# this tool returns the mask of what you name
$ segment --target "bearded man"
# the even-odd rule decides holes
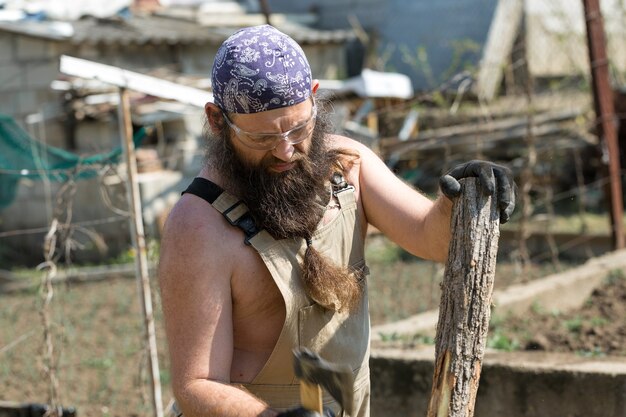
[[[212,74],[214,102],[206,104],[207,162],[170,214],[162,238],[159,278],[171,366],[172,383],[178,415],[227,417],[236,416],[312,416],[318,414],[301,409],[298,382],[293,370],[292,350],[306,347],[328,361],[350,365],[354,376],[354,417],[369,417],[369,322],[364,239],[370,224],[412,254],[430,260],[445,261],[450,237],[451,199],[461,193],[458,178],[478,176],[486,190],[497,195],[503,223],[507,221],[514,208],[514,184],[507,168],[484,161],[471,161],[454,169],[440,181],[443,194],[433,202],[398,179],[369,148],[347,137],[332,134],[327,105],[315,96],[320,83],[313,78],[304,52],[293,39],[269,25],[241,29],[223,42],[216,56]],[[325,412],[330,415],[345,414],[330,396],[324,398]]]

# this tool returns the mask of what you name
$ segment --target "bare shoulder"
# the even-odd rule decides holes
[[[235,238],[232,231],[227,228],[221,214],[206,202],[197,196],[185,194],[173,208],[166,222],[161,241],[161,249],[159,265],[159,280],[163,286],[172,281],[188,281],[184,284],[193,284],[199,276],[216,276],[229,277],[232,272],[232,266],[228,261],[229,242],[233,242]]]
[[[221,215],[205,201],[193,195],[184,194],[174,207],[169,215],[165,225],[163,236],[163,241],[169,250],[171,243],[187,243],[180,248],[184,248],[186,253],[193,253],[193,251],[201,251],[211,246],[212,243],[217,243],[216,234],[220,233],[222,228]],[[182,245],[174,245],[179,247]]]
[[[329,141],[329,148],[335,150],[339,150],[347,154],[345,159],[342,163],[346,180],[359,189],[359,175],[363,158],[368,159],[371,151],[368,147],[357,141],[347,137],[339,135],[331,135]]]
[[[163,313],[172,369],[172,385],[178,389],[187,386],[190,380],[209,378],[228,382],[230,376],[230,366],[232,355],[232,346],[228,341],[232,339],[232,301],[231,294],[234,271],[233,256],[229,254],[236,239],[236,231],[227,229],[226,222],[218,211],[205,201],[195,195],[185,194],[174,207],[166,222],[162,238],[158,274]],[[225,340],[221,345],[214,344],[212,340]]]
[[[363,181],[372,175],[367,175],[367,171],[386,171],[386,166],[379,156],[367,146],[353,139],[339,135],[332,135],[329,142],[330,149],[340,149],[348,152],[351,162],[345,166],[347,179],[350,183],[354,185],[360,190],[361,186],[365,185]]]
[[[334,134],[329,136],[329,147],[332,149],[343,149],[355,151],[357,152],[365,150],[369,150],[369,148],[363,144],[355,140],[345,136]]]

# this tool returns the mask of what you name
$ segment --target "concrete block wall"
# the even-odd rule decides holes
[[[210,77],[212,65],[217,51],[217,46],[205,45],[185,45],[181,47],[180,51],[181,73],[186,74],[203,75],[207,77]]]
[[[107,152],[121,145],[119,133],[119,127],[115,119],[110,121],[86,120],[77,124],[75,132],[76,136],[77,153],[91,154]]]
[[[15,118],[19,123],[23,124],[25,117],[42,109],[46,103],[41,101],[41,92],[49,93],[51,83],[58,76],[58,64],[59,46],[57,42],[0,31],[0,111]]]
[[[36,138],[54,146],[64,147],[66,143],[66,135],[64,129],[56,121],[46,122],[43,126],[44,130],[37,124],[28,122],[28,116],[37,113],[48,115],[58,114],[61,106],[59,93],[50,89],[51,82],[58,77],[58,57],[60,53],[60,44],[54,41],[4,32],[0,32],[0,112],[9,115],[14,118],[19,125]]]
[[[626,359],[621,357],[611,358],[585,358],[570,354],[552,354],[533,352],[501,353],[487,352],[484,359],[475,406],[475,417],[622,417],[626,415]],[[371,417],[399,416],[408,417],[421,417],[426,415],[431,391],[434,366],[434,349],[407,351],[385,350],[374,350],[370,361],[372,386],[371,393]]]
[[[67,212],[63,210],[58,220],[60,224],[70,221],[74,231],[71,237],[76,243],[72,251],[72,260],[83,262],[101,262],[128,249],[132,244],[129,219],[118,213],[128,211],[128,205],[125,184],[125,165],[118,166],[119,175],[111,175],[104,178],[95,178],[76,181],[75,193],[70,197],[71,218],[66,218]],[[0,211],[0,231],[17,231],[14,236],[0,238],[0,258],[9,256],[13,262],[35,265],[43,261],[43,248],[44,238],[52,219],[64,207],[57,207],[57,198],[64,185],[58,182],[45,183],[41,181],[23,180],[20,184],[16,198],[12,205]],[[138,178],[142,202],[145,231],[147,239],[158,237],[165,216],[180,197],[181,192],[192,179],[183,177],[182,173],[173,171],[159,171],[140,174]],[[105,190],[111,203],[107,203],[103,194]],[[19,234],[20,230],[29,232]],[[117,209],[117,214],[111,207]]]
[[[353,15],[364,28],[371,29],[377,28],[389,18],[394,18],[387,13],[389,9],[384,1],[376,0],[320,0],[316,3],[319,7],[319,18],[318,23],[321,28],[332,29],[351,27],[347,16]]]
[[[43,260],[43,248],[44,238],[53,216],[57,213],[56,201],[63,184],[58,182],[45,183],[41,181],[21,180],[16,198],[10,206],[0,211],[0,231],[13,231],[16,235],[0,238],[0,245],[3,249],[2,257],[9,255],[12,261],[28,265],[35,265]],[[72,238],[76,243],[73,260],[96,261],[108,256],[112,256],[129,247],[129,222],[127,218],[121,217],[114,219],[116,214],[107,207],[100,192],[101,186],[99,178],[77,181],[76,190],[71,203],[72,210],[70,219],[63,217],[68,213],[64,211],[58,219],[61,224],[70,220],[73,227],[85,222],[99,221],[106,219],[112,220],[101,224],[85,225],[79,230],[75,229]],[[122,210],[128,210],[123,186],[110,187],[115,206]],[[94,240],[91,236],[99,236],[107,245],[103,253],[98,248],[98,240]]]

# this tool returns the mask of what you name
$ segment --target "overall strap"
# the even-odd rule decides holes
[[[354,193],[355,187],[347,182],[341,173],[335,172],[331,177],[331,181],[332,193],[335,198],[339,201],[339,204],[342,209],[347,209],[352,207],[356,207],[356,202]]]
[[[189,193],[197,196],[205,200],[220,212],[230,224],[242,230],[245,236],[244,243],[250,246],[250,240],[261,231],[257,226],[246,205],[240,200],[225,191],[216,184],[209,180],[197,176],[182,194]]]
[[[346,191],[356,189],[352,185],[347,182],[342,174],[336,171],[331,177],[331,184],[334,196],[336,196],[340,193]]]

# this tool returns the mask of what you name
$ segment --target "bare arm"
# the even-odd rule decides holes
[[[226,253],[228,249],[219,235],[224,232],[219,228],[218,214],[208,206],[204,207],[191,196],[185,196],[170,215],[163,235],[159,271],[159,280],[171,365],[173,391],[179,406],[186,417],[275,416],[276,412],[270,409],[259,399],[229,384],[233,350],[232,305],[230,279],[233,267]]]
[[[378,229],[393,241],[412,254],[422,258],[442,262],[446,260],[450,236],[450,220],[452,203],[448,198],[441,196],[433,201],[406,184],[393,173],[375,153],[365,146],[345,138],[341,138],[342,144],[356,149],[360,155],[360,161],[358,165],[360,194],[367,221]]]

